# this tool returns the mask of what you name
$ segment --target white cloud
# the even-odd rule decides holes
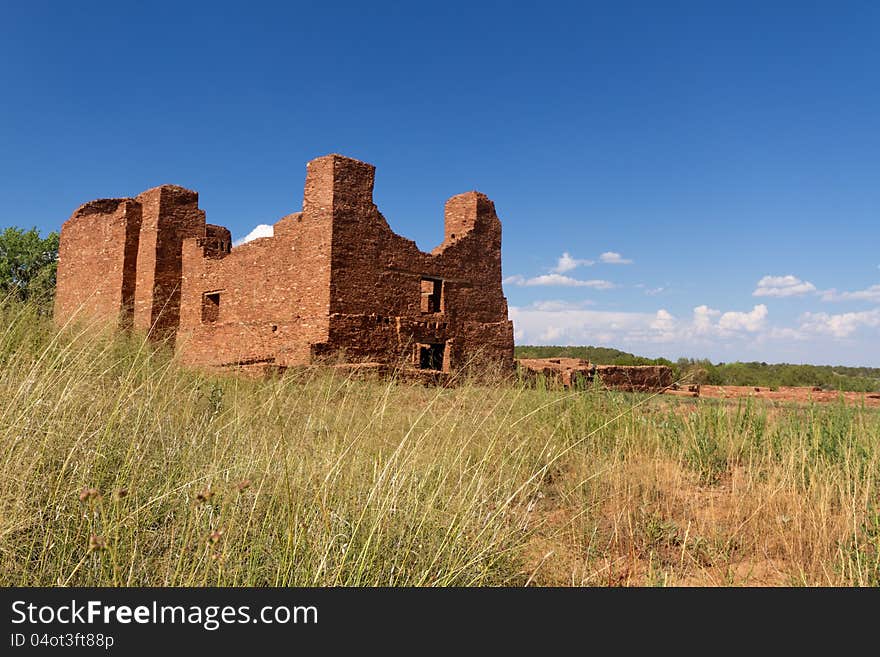
[[[259,224],[245,236],[233,242],[233,246],[238,246],[259,238],[269,237],[273,237],[274,233],[274,229],[272,225],[264,224]]]
[[[649,313],[602,311],[566,307],[562,305],[548,307],[539,303],[524,307],[510,307],[510,318],[514,321],[515,331],[521,336],[520,340],[530,343],[582,344],[611,343],[625,336],[636,335],[649,337],[663,332],[652,328],[651,324],[658,320],[658,315]],[[669,322],[672,315],[659,317],[659,321],[663,323]]]
[[[556,266],[549,270],[554,273],[563,274],[583,266],[591,266],[595,264],[596,260],[574,258],[566,251],[558,258]],[[599,261],[606,264],[632,264],[633,260],[623,258],[620,253],[608,251],[599,255]]]
[[[771,276],[767,275],[760,279],[757,284],[757,288],[753,291],[753,296],[760,297],[780,297],[802,296],[816,292],[816,287],[811,283],[800,279],[792,275],[778,276]]]
[[[801,318],[801,330],[810,333],[829,335],[838,338],[845,338],[850,336],[862,327],[875,328],[880,328],[880,308],[868,311],[837,314],[829,314],[824,312],[816,313],[805,313]]]
[[[875,302],[880,302],[880,284],[875,284],[863,290],[848,292],[838,292],[834,289],[824,292],[821,298],[825,301],[836,301],[863,300]]]
[[[718,327],[725,331],[737,331],[742,330],[753,333],[762,329],[768,313],[768,309],[764,304],[754,306],[751,312],[727,312],[721,315],[718,322]]]
[[[564,328],[556,326],[548,326],[540,336],[538,341],[545,343],[551,343],[560,340],[558,339],[564,335]]]
[[[588,287],[601,290],[610,289],[616,286],[609,281],[598,279],[585,280],[574,278],[564,274],[579,267],[595,265],[595,260],[575,258],[566,250],[557,260],[556,265],[550,269],[551,273],[528,278],[520,274],[508,276],[502,281],[506,284],[513,284],[519,286],[553,286],[576,287]],[[603,263],[612,264],[631,264],[633,260],[625,259],[617,252],[606,252],[601,254],[599,258]],[[661,287],[646,293],[655,294],[663,289]]]
[[[793,331],[764,330],[768,312],[766,306],[758,305],[748,312],[722,312],[704,305],[694,308],[692,320],[678,318],[662,307],[654,313],[587,310],[558,302],[539,302],[525,307],[511,307],[510,312],[520,342],[567,344],[608,344],[613,345],[652,344],[678,342],[685,344],[701,343],[708,345],[719,338],[735,340],[754,340],[760,338],[794,339]]]
[[[608,264],[632,264],[634,260],[628,259],[624,259],[620,253],[608,251],[601,254],[599,258],[601,262]]]
[[[796,329],[785,327],[774,327],[769,330],[768,337],[774,339],[787,341],[798,340],[804,340],[808,337],[801,331]]]
[[[616,286],[609,281],[603,280],[581,280],[555,273],[538,276],[531,278],[526,278],[521,275],[513,275],[504,279],[504,283],[514,284],[520,286],[554,286],[577,287],[588,287],[601,290],[611,289]]]
[[[704,304],[693,309],[693,326],[695,333],[702,334],[710,333],[713,329],[712,318],[720,315],[721,311],[710,308]]]
[[[599,345],[623,349],[644,355],[708,357],[718,360],[763,360],[779,362],[819,362],[840,361],[840,354],[849,353],[845,358],[849,363],[880,366],[874,346],[880,336],[880,307],[865,312],[834,315],[824,313],[807,313],[793,326],[772,325],[766,305],[756,305],[749,311],[723,311],[704,305],[696,306],[691,315],[678,317],[664,308],[651,312],[624,312],[597,310],[565,302],[554,301],[509,308],[517,344]]]
[[[531,305],[537,310],[552,312],[566,310],[574,310],[581,309],[587,306],[593,305],[596,303],[591,300],[584,300],[575,302],[559,300],[548,300],[544,301],[537,301]]]
[[[595,264],[593,260],[573,258],[568,252],[564,252],[557,261],[557,265],[550,271],[561,274],[572,270],[580,266],[590,266]]]
[[[664,309],[657,310],[657,312],[654,320],[649,324],[650,328],[660,331],[668,332],[675,329],[676,321],[673,315]]]

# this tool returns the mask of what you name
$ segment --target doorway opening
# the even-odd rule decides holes
[[[445,351],[445,343],[440,343],[436,344],[418,345],[419,367],[421,369],[442,371],[443,367]]]

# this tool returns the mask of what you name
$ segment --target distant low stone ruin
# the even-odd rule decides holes
[[[517,359],[517,365],[522,377],[527,379],[534,379],[539,376],[564,387],[589,386],[597,383],[608,389],[632,392],[649,392],[660,391],[673,387],[673,372],[668,366],[634,366],[598,365],[582,359],[572,358],[542,358],[540,359]]]

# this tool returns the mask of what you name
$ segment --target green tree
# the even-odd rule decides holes
[[[45,238],[41,238],[36,228],[26,231],[16,227],[7,227],[0,235],[0,298],[12,297],[24,301],[33,301],[42,306],[48,308],[53,300],[55,291],[59,241],[58,232],[50,232]]]

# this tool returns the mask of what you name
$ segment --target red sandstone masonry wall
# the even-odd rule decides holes
[[[605,387],[617,390],[630,391],[655,391],[665,389],[673,384],[673,374],[671,368],[664,366],[632,366],[598,365],[596,371],[600,381]]]
[[[374,166],[333,154],[308,163],[302,212],[286,216],[274,225],[274,235],[233,249],[228,229],[207,224],[196,193],[170,184],[145,191],[135,199],[93,202],[79,209],[63,229],[56,316],[63,320],[91,288],[97,291],[86,312],[121,317],[123,324],[150,331],[154,337],[173,339],[184,362],[215,367],[264,363],[284,366],[311,362],[314,356],[343,351],[350,359],[397,363],[402,353],[417,360],[416,344],[446,343],[443,369],[458,369],[476,358],[513,366],[513,332],[501,286],[501,226],[491,200],[474,191],[451,198],[446,205],[445,241],[431,253],[420,252],[415,243],[395,234],[372,202]],[[442,281],[442,302],[436,311],[423,312],[423,276]]]
[[[206,224],[205,229],[205,236],[207,240],[206,244],[210,250],[217,254],[227,254],[231,251],[232,245],[231,233],[227,228],[211,224]]]
[[[62,226],[60,239],[55,308],[55,318],[58,323],[64,323],[73,318],[87,319],[107,322],[115,326],[129,324],[134,285],[134,276],[141,217],[140,206],[131,199],[102,199],[80,206]]]
[[[310,211],[286,216],[274,225],[274,237],[258,239],[233,249],[228,255],[209,257],[198,240],[187,240],[184,245],[181,314],[178,347],[183,361],[191,364],[228,366],[240,363],[264,363],[278,365],[307,364],[311,359],[310,345],[327,341],[330,279],[330,259],[332,215],[314,207],[309,199],[310,187],[307,181],[305,206]],[[219,316],[212,322],[202,322],[202,305],[204,292],[220,292]]]
[[[527,380],[535,380],[538,374],[550,381],[554,381],[566,387],[573,385],[579,381],[584,385],[592,384],[597,378],[601,385],[609,389],[632,392],[660,392],[673,385],[673,373],[671,368],[666,366],[638,366],[594,365],[584,359],[562,358],[517,359],[518,371]]]
[[[182,243],[184,239],[206,236],[205,213],[198,208],[198,196],[196,192],[172,185],[164,185],[144,192],[136,198],[142,208],[141,234],[137,262],[137,278],[134,303],[134,324],[137,328],[150,331],[155,337],[173,339],[179,326],[182,262]]]
[[[492,202],[482,194],[471,192],[454,197],[446,203],[445,241],[430,254],[421,252],[415,243],[394,233],[372,202],[374,166],[332,154],[309,163],[309,175],[320,181],[324,190],[331,189],[334,221],[331,277],[330,340],[320,350],[344,350],[349,358],[396,362],[400,355],[412,353],[413,343],[447,342],[447,367],[457,369],[473,360],[495,361],[513,367],[513,336],[501,283],[501,227]],[[443,282],[443,312],[425,314],[421,307],[421,277],[437,278]],[[395,330],[391,332],[387,319],[391,317]]]

